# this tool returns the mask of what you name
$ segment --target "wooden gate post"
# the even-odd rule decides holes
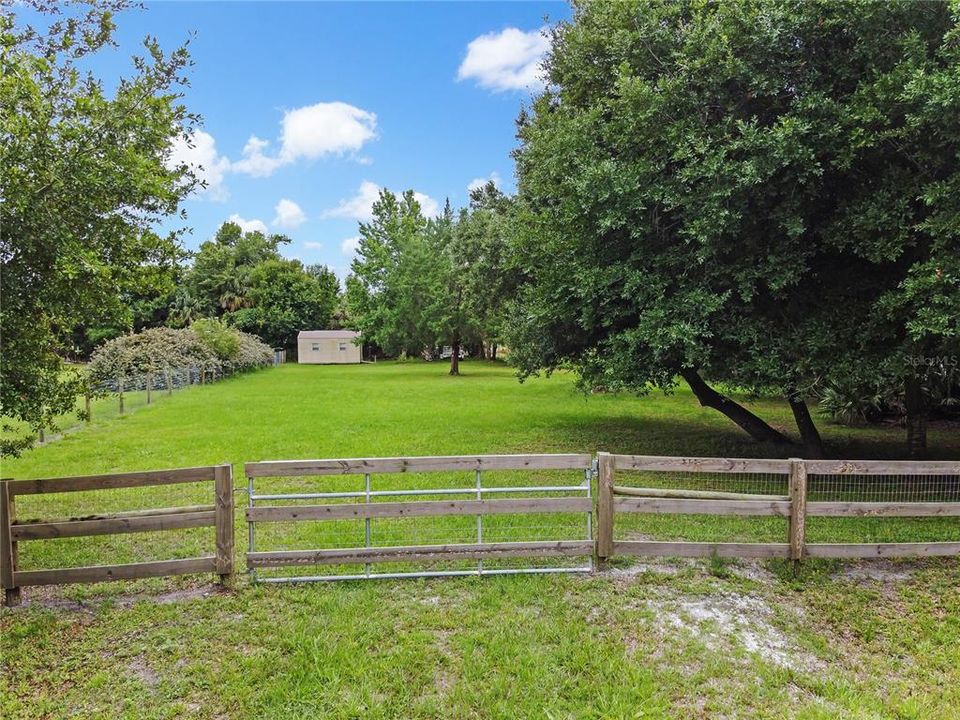
[[[216,568],[220,578],[221,585],[232,586],[234,574],[234,509],[232,465],[226,464],[215,467],[215,484]]]
[[[807,479],[807,471],[805,463],[802,459],[791,458],[790,463],[789,489],[790,501],[789,540],[789,552],[790,558],[795,564],[802,560],[805,550],[805,531],[806,509]]]
[[[19,605],[21,601],[20,587],[15,586],[14,575],[16,571],[16,549],[11,537],[11,524],[14,518],[14,508],[13,499],[9,491],[8,480],[0,481],[0,583],[4,587],[5,605],[9,607]]]
[[[597,537],[596,548],[598,564],[601,569],[606,567],[609,559],[613,554],[613,535],[614,515],[613,494],[614,464],[612,456],[605,452],[597,452],[598,464],[597,529]]]

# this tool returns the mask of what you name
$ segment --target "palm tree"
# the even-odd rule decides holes
[[[168,317],[168,325],[175,327],[188,327],[193,321],[203,317],[203,306],[199,299],[191,295],[185,290],[181,288],[176,291]]]
[[[221,291],[219,302],[221,308],[228,312],[234,312],[239,309],[252,306],[249,298],[250,282],[249,284],[250,275],[249,268],[245,266],[234,267],[233,272],[223,277],[220,283]]]

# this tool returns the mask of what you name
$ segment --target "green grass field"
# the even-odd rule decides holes
[[[951,559],[919,562],[807,563],[796,577],[784,563],[618,562],[613,570],[598,574],[356,582],[294,586],[251,586],[242,578],[233,592],[218,591],[208,577],[24,590],[25,606],[0,614],[3,671],[0,717],[263,718],[665,717],[960,718],[960,563]],[[505,366],[467,362],[460,378],[450,378],[441,364],[406,363],[339,367],[286,366],[161,396],[149,408],[134,396],[122,418],[104,404],[95,408],[94,421],[3,465],[3,477],[32,478],[233,462],[238,486],[243,486],[242,462],[263,459],[534,452],[580,452],[744,456],[771,455],[683,390],[671,396],[578,395],[564,374],[519,385]],[[21,543],[21,562],[32,567],[140,560],[210,552],[212,531],[192,531]],[[209,502],[205,486],[19,499],[18,517],[68,516],[155,504]],[[669,538],[783,541],[783,521],[658,516],[638,519],[621,533]],[[960,540],[958,519],[820,521],[807,530],[811,540]],[[903,432],[895,428],[847,428],[822,424],[832,455],[853,458],[898,457]],[[362,543],[362,529],[303,524],[261,538],[278,548]],[[375,542],[470,540],[472,518],[378,528]],[[500,528],[504,540],[580,532],[582,518],[559,516]],[[469,484],[464,477],[442,475],[376,479],[384,487]],[[960,433],[943,429],[930,434],[933,457],[960,458]],[[794,430],[787,406],[761,399],[750,406],[779,427]],[[533,482],[582,481],[573,473],[534,473]],[[363,477],[326,482],[324,488],[341,487],[359,490]],[[518,481],[507,472],[489,483]],[[238,521],[238,551],[245,526]]]

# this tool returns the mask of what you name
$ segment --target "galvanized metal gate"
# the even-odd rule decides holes
[[[276,583],[386,578],[576,572],[593,570],[592,484],[596,470],[591,455],[578,454],[444,456],[259,462],[245,464],[248,486],[248,542],[247,565],[251,580]],[[388,528],[385,537],[404,542],[383,544],[373,534],[379,523],[402,522],[397,519],[422,518],[424,523],[443,518],[467,519],[476,516],[471,542],[464,542],[464,523],[451,529],[458,542],[410,543],[409,538],[419,539],[416,525]],[[269,525],[298,527],[300,523],[341,524],[331,540],[321,533],[318,538],[327,542],[312,544],[313,535],[292,529],[265,539],[258,526]],[[398,487],[397,474],[445,473],[438,483],[421,480],[421,487]],[[507,473],[510,482],[518,472],[535,475],[534,482],[522,484],[485,483],[485,472]],[[472,483],[446,485],[448,474],[470,474]],[[559,471],[577,471],[577,483],[558,484]],[[294,569],[293,574],[262,576],[258,569]],[[306,567],[332,569],[328,572],[303,574],[295,570]],[[337,569],[363,565],[363,572],[347,572]],[[520,518],[520,524],[503,524],[501,518]],[[270,544],[286,546],[261,549],[264,539]],[[402,500],[402,498],[446,498],[442,500]],[[363,475],[362,490],[353,478]],[[362,545],[358,533],[360,520],[363,524]],[[437,563],[455,566],[437,569]],[[547,522],[530,520],[547,516]],[[386,571],[373,569],[388,564]]]

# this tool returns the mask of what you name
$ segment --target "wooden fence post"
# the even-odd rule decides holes
[[[20,588],[14,585],[14,574],[16,570],[16,549],[11,537],[11,525],[14,515],[13,499],[10,495],[8,481],[0,481],[0,584],[4,586],[5,605],[9,607],[19,605],[21,601]]]
[[[805,550],[805,532],[807,481],[807,470],[805,462],[801,459],[791,458],[790,463],[789,490],[790,499],[789,548],[790,559],[797,563],[803,558]]]
[[[215,493],[216,497],[215,508],[216,538],[216,564],[221,584],[225,586],[232,586],[234,573],[234,507],[232,465],[226,464],[215,467]]]
[[[601,568],[605,568],[609,559],[613,554],[613,532],[614,518],[613,491],[614,465],[612,456],[605,452],[597,452],[598,464],[597,529],[597,554],[598,564]]]

